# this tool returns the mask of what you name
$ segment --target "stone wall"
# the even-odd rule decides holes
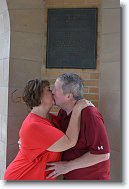
[[[0,179],[3,175],[4,171],[6,167],[6,154],[7,136],[7,130],[8,112],[8,87],[9,69],[9,61],[10,43],[10,28],[9,15],[6,1],[5,0],[1,0],[0,3]]]
[[[103,0],[102,3],[102,27],[101,44],[100,75],[100,98],[99,107],[102,114],[103,114],[107,129],[111,147],[111,172],[112,180],[115,181],[120,181],[122,178],[122,169],[121,165],[122,161],[121,157],[122,155],[121,145],[122,139],[122,129],[120,117],[121,117],[120,112],[120,1],[118,0]]]

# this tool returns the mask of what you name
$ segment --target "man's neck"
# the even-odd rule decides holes
[[[76,101],[70,103],[66,105],[68,106],[61,108],[66,111],[67,115],[68,115],[72,112],[74,107],[76,103]]]

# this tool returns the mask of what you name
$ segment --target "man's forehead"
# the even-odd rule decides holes
[[[56,79],[55,84],[55,86],[62,86],[63,82],[58,79]]]

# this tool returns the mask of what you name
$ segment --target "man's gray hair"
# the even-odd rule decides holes
[[[83,90],[84,86],[83,81],[80,76],[76,75],[78,74],[70,73],[65,73],[61,75],[56,79],[58,79],[63,82],[62,89],[65,95],[67,93],[72,93],[75,100],[79,100],[83,98]]]

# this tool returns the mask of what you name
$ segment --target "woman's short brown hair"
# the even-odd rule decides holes
[[[47,80],[43,80],[35,79],[33,80],[31,80],[27,82],[25,87],[24,90],[22,97],[23,100],[30,109],[32,109],[32,108],[41,104],[41,98],[43,94],[43,89],[48,86],[49,88],[50,84]]]

